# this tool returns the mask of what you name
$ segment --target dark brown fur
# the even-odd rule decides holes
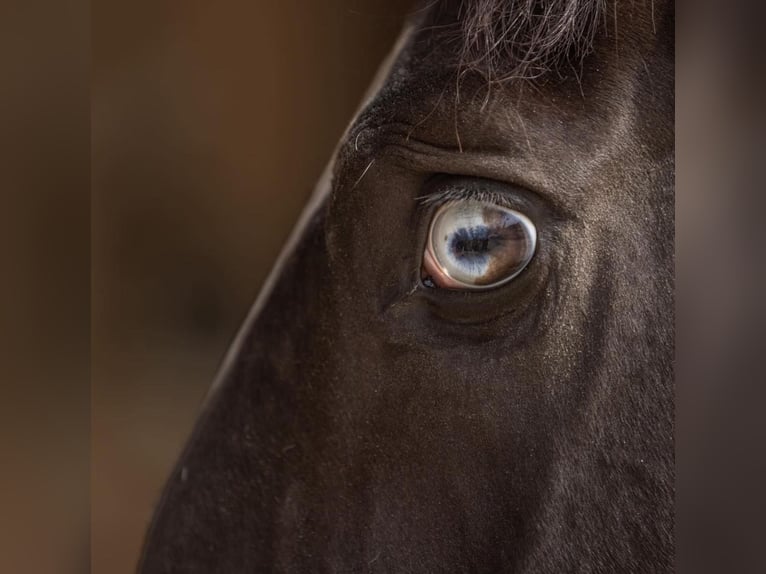
[[[146,542],[142,573],[189,572],[668,572],[673,570],[673,165],[673,6],[637,1],[607,6],[614,31],[593,28],[593,10],[584,10],[586,23],[567,23],[572,30],[560,49],[533,49],[524,80],[489,81],[478,60],[465,55],[486,41],[451,42],[455,19],[477,39],[491,29],[465,20],[474,8],[441,1],[417,13],[418,29],[398,58],[385,85],[355,121],[336,157],[330,194],[311,217],[260,312],[251,321],[219,388],[212,396],[167,487]],[[538,226],[539,250],[522,275],[498,289],[473,294],[426,288],[420,281],[421,259],[432,205],[419,201],[438,174],[496,182]],[[476,2],[492,13],[517,6],[550,6],[553,14],[577,2],[495,2]],[[517,39],[507,57],[525,53],[529,30],[504,32]],[[582,67],[569,72],[564,54],[582,54]]]
[[[502,83],[509,80],[538,78],[553,71],[571,73],[573,66],[580,69],[584,58],[590,53],[597,32],[607,30],[604,21],[607,0],[486,0],[452,1],[441,1],[429,12],[425,26],[431,21],[441,40],[455,45],[460,71],[480,71],[489,81]]]

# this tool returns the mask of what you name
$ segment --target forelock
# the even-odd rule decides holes
[[[428,14],[425,23],[456,45],[459,58],[458,64],[461,71],[477,71],[486,76],[488,80],[501,82],[513,78],[533,79],[563,67],[580,67],[584,58],[591,50],[605,12],[606,0],[437,0],[427,5]]]

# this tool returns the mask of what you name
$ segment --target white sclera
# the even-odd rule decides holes
[[[510,280],[521,272],[533,257],[537,241],[536,229],[531,220],[522,213],[488,202],[469,200],[446,203],[437,211],[432,221],[429,237],[429,249],[434,260],[444,274],[470,289],[485,289],[495,287]]]

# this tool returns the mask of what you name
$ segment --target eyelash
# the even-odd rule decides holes
[[[416,199],[420,205],[426,206],[445,203],[451,201],[471,200],[478,201],[483,201],[510,208],[514,207],[512,203],[504,194],[490,191],[470,189],[462,187],[451,187],[438,192],[418,197]]]

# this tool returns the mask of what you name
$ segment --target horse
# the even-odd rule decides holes
[[[414,6],[392,51],[338,145],[330,163],[227,356],[203,406],[197,424],[165,488],[146,537],[139,569],[142,573],[189,572],[670,572],[674,561],[674,5],[662,0],[434,0]]]

